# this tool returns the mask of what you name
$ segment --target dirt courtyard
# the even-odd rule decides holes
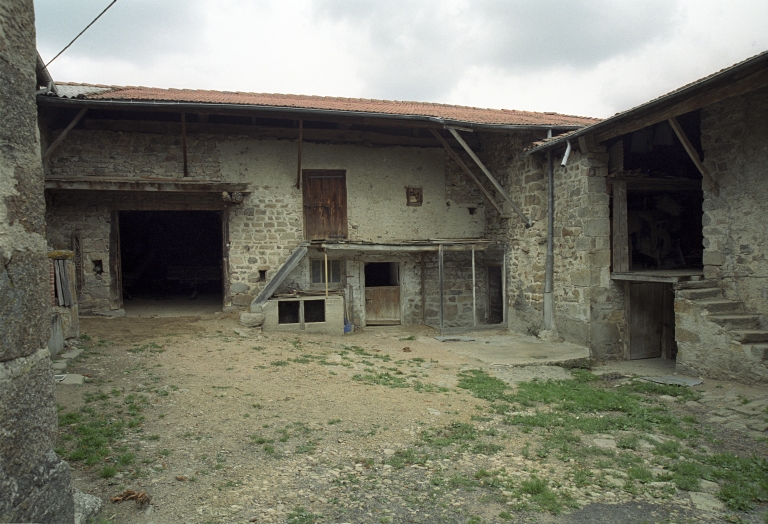
[[[73,485],[104,500],[104,508],[93,522],[166,523],[457,522],[765,522],[768,485],[767,445],[768,397],[764,388],[709,381],[683,392],[637,385],[630,369],[594,368],[604,379],[554,366],[500,367],[460,353],[434,338],[436,333],[426,327],[369,329],[342,337],[266,333],[238,325],[234,316],[218,314],[201,317],[171,318],[82,318],[79,345],[85,351],[69,362],[66,372],[87,376],[84,385],[57,385],[60,426],[58,450],[73,466]],[[150,503],[108,501],[128,489],[148,494]],[[727,471],[736,470],[751,483],[736,485]],[[752,490],[746,499],[727,490]],[[595,407],[583,407],[594,397]]]

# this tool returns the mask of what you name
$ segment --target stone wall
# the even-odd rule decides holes
[[[702,110],[701,119],[702,143],[705,165],[718,183],[720,189],[718,197],[704,183],[703,221],[705,277],[719,279],[727,298],[743,301],[748,310],[768,314],[768,207],[765,202],[765,196],[768,192],[768,164],[766,160],[768,137],[768,87],[757,91],[708,106]]]
[[[50,310],[44,216],[43,179],[35,100],[36,81],[35,66],[36,61],[33,4],[31,0],[11,0],[0,3],[0,119],[3,123],[0,129],[0,232],[0,395],[0,522],[74,522],[74,508],[69,466],[52,451],[57,429],[53,375],[47,344],[50,330]]]
[[[568,341],[589,346],[594,358],[615,358],[622,354],[623,306],[623,290],[610,280],[610,198],[606,192],[607,154],[599,150],[582,155],[577,146],[572,149],[566,168],[561,166],[562,150],[554,153],[555,196],[554,251],[555,258],[554,277],[555,322],[559,335]],[[535,224],[529,229],[514,215],[503,229],[509,246],[507,279],[509,324],[511,330],[536,334],[540,331],[543,319],[543,299],[547,242],[547,164],[544,155],[524,157],[522,153],[523,141],[508,148],[512,155],[507,164],[505,180],[512,197]]]

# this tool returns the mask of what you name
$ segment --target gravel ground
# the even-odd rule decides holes
[[[461,371],[491,366],[453,352],[425,327],[373,329],[338,337],[264,333],[240,327],[232,316],[219,314],[203,318],[81,318],[83,354],[70,363],[67,372],[87,375],[86,384],[57,386],[57,401],[62,415],[89,408],[110,424],[140,410],[138,422],[124,428],[103,460],[90,466],[73,460],[75,486],[106,501],[98,522],[164,523],[459,522],[765,522],[766,506],[748,512],[731,512],[715,497],[719,486],[705,481],[696,493],[680,490],[664,476],[669,463],[659,458],[650,443],[668,438],[650,433],[633,449],[616,449],[621,433],[583,435],[579,444],[592,454],[567,457],[537,453],[544,434],[504,423],[504,416],[489,410],[490,403],[457,386]],[[701,399],[683,403],[671,397],[658,399],[679,417],[695,417],[710,437],[708,452],[731,451],[743,456],[766,456],[766,389],[705,380]],[[621,458],[628,454],[658,477],[641,483],[629,479]],[[152,502],[145,505],[107,502],[127,489],[147,492]],[[539,504],[535,489],[511,489],[540,479],[555,502]],[[73,429],[64,423],[60,431],[60,448],[71,452]],[[499,376],[520,381],[520,369],[498,371]],[[115,470],[105,475],[104,464],[114,464]],[[608,388],[627,380],[620,378],[605,384]]]

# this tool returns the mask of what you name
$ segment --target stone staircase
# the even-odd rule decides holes
[[[747,311],[743,302],[725,298],[717,280],[683,281],[675,285],[676,337],[678,341],[678,368],[714,378],[725,378],[751,382],[768,382],[768,330],[765,325],[765,317],[759,313]]]

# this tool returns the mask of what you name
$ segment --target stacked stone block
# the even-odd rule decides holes
[[[35,65],[36,61],[33,5],[31,0],[11,0],[0,4],[0,119],[4,123],[0,128],[0,230],[0,391],[0,522],[74,522],[74,507],[69,467],[52,451],[57,428],[52,367],[47,346],[50,327],[50,302],[48,285],[48,265],[44,226],[43,174],[37,125]]]

